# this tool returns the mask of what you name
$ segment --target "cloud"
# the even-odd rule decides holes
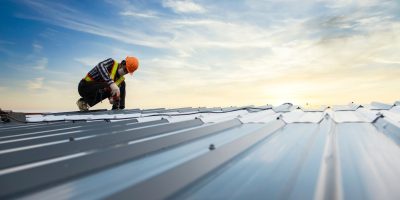
[[[125,16],[130,17],[139,18],[143,20],[145,19],[158,18],[158,12],[155,12],[151,10],[149,10],[145,7],[137,7],[141,4],[136,2],[134,4],[133,2],[126,0],[105,0],[105,2],[121,10],[119,13],[121,16]]]
[[[400,60],[395,61],[397,60],[389,60],[377,59],[373,59],[374,61],[378,63],[389,64],[396,64],[400,65]]]
[[[206,10],[201,5],[197,4],[190,0],[164,0],[162,3],[164,7],[171,8],[174,12],[179,13],[204,13]]]
[[[126,25],[118,26],[111,24],[104,24],[96,20],[92,20],[90,16],[61,4],[55,3],[44,3],[40,1],[26,1],[25,3],[39,13],[46,13],[46,16],[33,16],[20,15],[20,17],[43,21],[52,24],[79,31],[114,39],[124,43],[133,44],[156,48],[173,49],[179,54],[187,57],[191,50],[195,48],[231,48],[254,47],[265,47],[269,42],[268,38],[271,32],[277,31],[265,29],[249,24],[244,24],[239,22],[223,21],[215,19],[205,19],[201,18],[189,19],[174,19],[166,16],[141,27],[133,29]],[[136,11],[121,11],[128,16]],[[166,1],[168,5],[173,4],[173,1]],[[190,0],[184,3],[191,5]],[[146,33],[151,31],[152,35]],[[107,30],[102,27],[109,27]],[[158,14],[153,12],[154,16]]]
[[[41,21],[58,26],[82,32],[93,34],[117,40],[124,43],[153,47],[165,47],[167,37],[163,36],[150,36],[147,34],[142,32],[135,28],[124,27],[123,31],[118,25],[112,24],[106,24],[93,19],[92,17],[86,14],[61,3],[37,1],[31,1],[23,0],[24,4],[37,11],[38,16],[32,16],[24,14],[18,14],[17,17]]]
[[[39,53],[43,50],[43,46],[39,44],[36,42],[35,41],[32,45],[34,53]]]
[[[57,37],[57,34],[61,33],[60,32],[52,28],[47,28],[39,34],[39,36],[46,39],[47,40],[51,40],[52,42],[59,41]]]
[[[120,13],[120,15],[125,16],[129,16],[143,18],[158,18],[158,16],[156,14],[152,13],[142,13],[131,11],[124,11]]]
[[[11,41],[1,40],[0,41],[0,52],[6,54],[8,56],[13,56],[16,54],[12,51],[11,51],[9,47],[15,45],[15,43]]]
[[[385,1],[382,5],[375,0],[365,4],[361,1],[340,1],[336,4],[332,1],[306,1],[300,5],[293,0],[277,1],[279,0],[259,1],[248,0],[235,3],[221,9],[219,0],[205,6],[208,1],[163,1],[162,5],[171,9],[179,15],[158,8],[146,7],[140,12],[136,12],[143,3],[124,2],[123,6],[117,8],[118,20],[111,24],[101,19],[59,3],[38,1],[26,4],[39,13],[46,13],[46,16],[39,14],[31,18],[78,31],[114,39],[127,45],[121,48],[114,47],[105,47],[110,56],[129,55],[132,44],[141,46],[136,48],[134,53],[140,56],[141,66],[134,77],[135,85],[140,85],[146,93],[188,94],[195,99],[206,95],[221,96],[228,96],[233,99],[253,98],[258,99],[284,99],[292,94],[297,98],[305,100],[312,98],[327,101],[329,96],[350,97],[358,91],[377,90],[385,85],[392,88],[400,72],[399,60],[397,53],[400,48],[400,24],[390,7],[395,7]],[[86,66],[92,66],[105,58],[94,54],[74,56],[76,61]],[[208,15],[188,15],[204,12]],[[326,97],[315,97],[317,93]]]
[[[44,78],[42,77],[38,77],[40,78],[37,78],[33,80],[28,80],[27,83],[27,88],[32,90],[36,90],[44,88],[43,87],[43,82]]]
[[[40,70],[45,70],[47,68],[48,60],[46,57],[42,57],[42,58],[37,59],[35,65],[34,64],[33,69]]]
[[[373,7],[377,5],[386,3],[391,1],[383,0],[384,1],[380,0],[339,0],[333,1],[325,0],[324,2],[326,3],[328,7],[333,8],[338,8],[338,9],[342,8],[351,7],[364,8]]]

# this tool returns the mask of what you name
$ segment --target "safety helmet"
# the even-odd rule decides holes
[[[128,72],[128,73],[132,74],[136,69],[137,71],[138,65],[139,67],[139,62],[137,58],[136,57],[128,56],[127,56],[125,60],[126,60],[126,68]]]

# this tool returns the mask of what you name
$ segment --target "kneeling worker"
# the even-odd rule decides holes
[[[110,58],[105,60],[99,63],[91,70],[87,74],[80,82],[78,87],[78,91],[81,97],[77,102],[80,111],[87,111],[91,107],[95,105],[106,98],[108,98],[111,104],[113,104],[112,109],[125,109],[125,89],[126,85],[124,79],[124,75],[128,74],[128,73],[132,74],[137,69],[139,64],[137,58],[128,56],[124,61],[123,59],[120,63]]]

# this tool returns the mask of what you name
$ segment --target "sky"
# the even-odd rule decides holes
[[[131,76],[126,76],[127,90],[126,108],[157,108],[234,106],[278,104],[289,102],[299,105],[338,105],[353,102],[363,104],[377,101],[391,104],[400,99],[400,0],[392,0],[217,0],[62,0],[58,1],[42,0],[1,0],[0,8],[0,108],[4,110],[25,111],[58,111],[77,110],[76,102],[79,97],[77,90],[78,83],[98,62],[110,58],[120,61],[129,55],[138,57],[140,64],[139,69]],[[91,109],[111,108],[108,101],[104,101]]]

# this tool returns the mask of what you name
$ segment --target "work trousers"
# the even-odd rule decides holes
[[[101,101],[107,98],[111,97],[111,91],[109,86],[107,83],[97,82],[88,82],[84,80],[81,80],[78,86],[78,91],[83,100],[91,107],[95,105]],[[126,85],[124,81],[120,84],[120,98],[119,102],[115,102],[113,105],[112,109],[124,109],[125,107],[125,102],[126,88],[125,90]]]

